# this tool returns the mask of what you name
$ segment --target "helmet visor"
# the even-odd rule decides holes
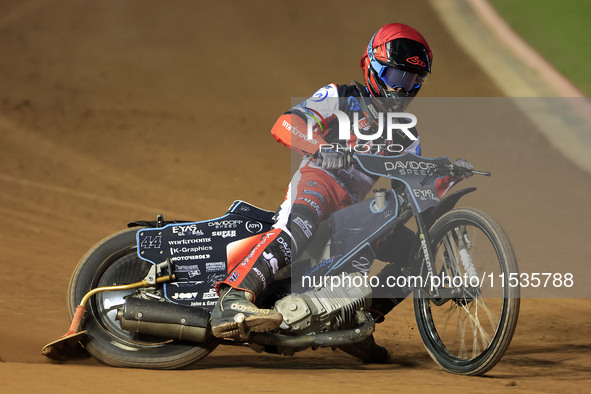
[[[424,77],[418,74],[406,71],[401,70],[391,67],[385,67],[382,72],[380,76],[383,81],[392,89],[401,88],[408,92],[421,86],[423,81]]]

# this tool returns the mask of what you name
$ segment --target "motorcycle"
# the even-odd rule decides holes
[[[404,269],[388,270],[399,274],[386,289],[397,287],[403,294],[387,296],[399,302],[412,291],[416,322],[424,346],[434,361],[448,372],[465,375],[482,375],[495,366],[509,346],[518,320],[521,289],[510,285],[509,276],[518,272],[516,258],[510,242],[500,225],[484,212],[470,208],[454,208],[460,198],[477,189],[468,187],[441,199],[436,188],[437,180],[448,175],[491,174],[455,166],[446,157],[424,158],[408,153],[397,156],[381,156],[353,153],[353,162],[368,174],[389,179],[390,189],[375,190],[372,197],[336,212],[321,223],[313,243],[299,259],[275,274],[275,285],[256,305],[278,310],[285,320],[276,331],[263,333],[241,332],[240,343],[247,344],[256,351],[288,355],[308,348],[343,347],[363,341],[374,333],[377,316],[369,311],[384,285],[377,285],[373,269],[378,261],[378,246],[394,236],[414,217],[416,225],[408,260],[401,265]],[[218,297],[213,285],[225,278],[272,227],[274,213],[237,200],[222,217],[203,221],[164,221],[161,215],[154,221],[134,221],[124,230],[102,240],[84,256],[74,271],[68,290],[68,308],[72,322],[67,334],[43,348],[42,354],[56,360],[89,355],[110,366],[161,369],[182,368],[204,358],[220,345],[232,345],[238,341],[216,339],[211,333],[209,317]],[[382,266],[395,267],[394,263],[382,261]]]

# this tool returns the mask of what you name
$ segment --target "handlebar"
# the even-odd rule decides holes
[[[474,175],[476,175],[491,176],[491,172],[485,171],[474,170],[474,169],[470,170],[463,167],[458,167],[451,164],[446,168],[449,170],[450,174],[451,175],[455,173],[470,173]]]
[[[461,175],[465,174],[476,175],[491,176],[491,172],[471,169],[461,166],[457,166],[453,164],[446,165],[442,165],[436,168],[436,170],[442,170],[452,176],[457,175]],[[359,153],[345,150],[346,149],[341,150],[337,149],[333,152],[331,151],[330,153],[340,153],[343,157],[339,159],[342,160],[341,164],[343,168],[347,168],[354,164],[353,156],[354,157]],[[318,166],[322,166],[323,158],[319,151],[312,155],[313,156]]]

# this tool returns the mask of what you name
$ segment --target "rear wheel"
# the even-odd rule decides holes
[[[88,301],[82,329],[88,330],[84,345],[90,354],[102,362],[111,366],[158,369],[178,369],[191,364],[207,356],[220,342],[212,336],[199,345],[185,342],[134,334],[122,329],[116,319],[117,308],[124,303],[125,297],[132,295],[141,296],[141,290],[134,289],[99,293]],[[85,294],[93,288],[133,283],[144,279],[152,264],[137,257],[136,236],[137,228],[122,231],[112,235],[97,244],[82,258],[71,279],[68,294],[68,305],[71,317]]]
[[[494,367],[504,354],[510,343],[517,323],[520,303],[520,288],[510,286],[509,278],[511,273],[518,274],[518,268],[513,249],[502,228],[488,215],[475,209],[461,208],[446,213],[434,224],[429,233],[435,257],[433,268],[436,277],[425,286],[415,289],[414,309],[420,335],[432,358],[448,372],[467,375],[481,375]],[[421,264],[420,275],[426,277],[425,264]]]

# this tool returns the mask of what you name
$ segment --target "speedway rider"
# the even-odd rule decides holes
[[[278,210],[274,228],[262,236],[260,241],[217,287],[220,298],[211,315],[212,332],[216,337],[238,339],[240,323],[242,331],[264,332],[276,329],[282,322],[282,315],[277,311],[256,308],[254,301],[268,286],[277,271],[291,263],[310,243],[321,221],[334,212],[364,199],[377,180],[349,163],[351,157],[343,147],[363,144],[377,154],[398,154],[409,152],[420,155],[421,149],[416,128],[409,128],[414,138],[405,133],[394,133],[391,140],[358,141],[354,133],[348,141],[338,140],[339,121],[332,111],[336,109],[350,116],[357,111],[358,129],[368,136],[379,126],[378,112],[403,112],[412,99],[418,92],[431,68],[432,54],[427,41],[417,30],[404,24],[394,23],[383,26],[375,33],[361,59],[366,87],[356,81],[349,85],[330,84],[318,90],[312,97],[280,116],[271,131],[277,141],[304,155],[301,165],[291,180],[285,200]],[[340,348],[366,361],[385,362],[389,357],[388,352],[370,337],[364,342]],[[407,229],[396,235],[394,256],[402,261],[407,253],[413,233]],[[388,312],[399,301],[393,300],[376,300],[372,310],[378,317]],[[458,179],[443,178],[437,186],[442,196]],[[307,139],[308,121],[314,124],[312,139]],[[401,147],[395,152],[388,151],[385,146]]]

